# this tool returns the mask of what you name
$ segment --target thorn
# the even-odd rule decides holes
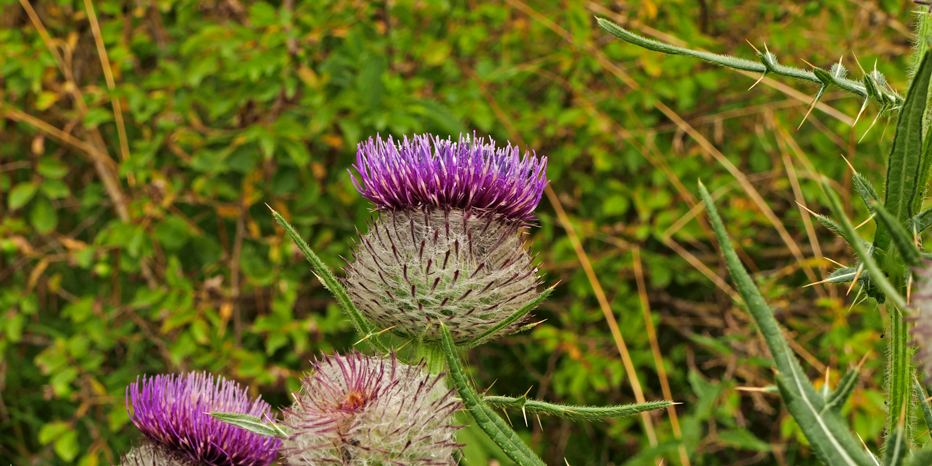
[[[489,387],[485,389],[482,393],[483,396],[485,396],[488,391],[492,388],[497,381],[497,379],[495,379]]]
[[[846,296],[850,294],[850,292],[858,281],[861,274],[863,270],[864,265],[860,264],[856,272],[856,274],[853,280],[846,293]]]
[[[525,423],[525,426],[528,427],[527,417],[526,412],[526,410],[524,406],[521,407],[523,408],[521,408]]]
[[[824,257],[822,258],[840,267],[844,268],[848,266],[846,266],[830,258],[822,256]]]
[[[380,335],[386,332],[391,330],[396,327],[398,326],[396,325],[382,330],[376,333],[375,335]]]
[[[502,410],[505,415],[507,419],[509,424],[513,427],[513,424],[510,418],[510,417],[507,412],[503,407]]]
[[[269,208],[271,212],[276,213],[277,213],[268,203],[264,203],[266,206],[267,207]]]
[[[839,155],[844,159],[844,160],[850,169],[851,169],[852,173],[856,174],[858,173],[857,171],[846,157],[842,154]]]
[[[821,217],[821,215],[816,213],[801,203],[797,200],[796,202],[799,206],[805,210],[810,214],[814,216]]]
[[[830,387],[830,368],[826,368],[825,382],[825,386],[828,387]]]
[[[877,69],[878,60],[876,59],[875,58],[874,69],[873,71],[875,72],[879,71]]]
[[[762,44],[764,45],[766,53],[770,53],[766,43]]]
[[[537,420],[542,431],[543,429],[541,419],[539,414],[536,414]]]
[[[891,119],[888,118],[883,131],[882,133],[881,140],[883,139],[887,130],[889,126],[890,122]]]
[[[759,56],[761,53],[747,38],[746,41],[755,51]]]
[[[408,341],[403,344],[399,347],[395,349],[395,352],[398,352],[413,341],[414,341],[413,339],[409,339]]]
[[[832,279],[828,278],[823,280],[807,284],[802,286],[801,288],[805,288],[813,286],[822,284],[830,281]]]
[[[858,143],[862,142],[867,133],[873,128],[879,118],[882,114],[884,110],[883,107],[881,110],[874,119],[869,127],[862,136],[859,140]]]
[[[863,68],[859,62],[859,60],[853,50],[852,53],[852,54],[858,67],[862,73],[862,74],[866,74],[865,70]]]
[[[748,89],[749,92],[752,89],[763,80],[766,76],[766,72],[763,74],[762,74],[760,78],[751,85]]]
[[[864,449],[868,452],[869,456],[873,459],[876,466],[880,466],[880,464],[874,456],[870,451],[866,444],[863,440],[860,435],[856,433],[856,434],[861,442]]]
[[[859,362],[857,366],[857,371],[860,372],[863,366],[866,362],[868,358],[872,353],[872,351],[868,351],[862,358]]]
[[[871,214],[867,219],[857,226],[853,228],[856,230],[860,228],[866,224],[875,217],[876,214]]]
[[[801,61],[802,61],[808,65],[813,68],[816,68],[816,66],[810,63],[804,59],[801,59]]]
[[[860,109],[858,114],[852,125],[852,128],[856,125],[863,113],[866,109],[869,103],[869,98],[866,98]]]
[[[797,132],[798,131],[807,119],[816,105],[820,97],[823,87],[814,99],[802,121],[797,128]]]
[[[567,459],[566,458],[565,456],[564,459],[564,460],[567,466],[571,466],[570,465]]]
[[[906,299],[906,303],[909,304],[910,302],[911,294],[911,290],[913,278],[912,272],[908,274],[907,282]]]
[[[529,393],[532,390],[533,386],[529,387],[528,389],[523,396],[526,397]]]
[[[854,306],[855,306],[864,300],[860,301],[858,299],[861,295],[863,291],[863,287],[861,287],[853,300],[846,313],[850,314],[850,313]],[[867,297],[864,298],[867,299]]]

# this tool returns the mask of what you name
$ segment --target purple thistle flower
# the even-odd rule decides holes
[[[526,154],[522,157],[517,146],[496,147],[495,141],[460,135],[458,142],[429,135],[415,135],[410,141],[406,136],[397,144],[390,135],[387,141],[372,138],[358,145],[356,169],[361,181],[351,174],[355,188],[380,210],[418,209],[424,207],[468,210],[502,216],[509,219],[529,222],[535,219],[533,212],[540,200],[547,181],[545,172],[547,159]]]
[[[463,426],[452,425],[454,413],[463,407],[453,396],[456,390],[447,390],[441,381],[443,375],[432,376],[424,371],[423,365],[411,366],[398,362],[393,353],[389,358],[371,357],[354,351],[346,355],[324,356],[314,363],[313,372],[302,381],[302,391],[291,408],[284,411],[284,424],[291,433],[282,451],[288,465],[340,464],[349,465],[379,464],[386,465],[446,465],[457,464],[452,454],[462,446],[455,441],[455,432]]]
[[[494,141],[461,135],[457,142],[428,135],[415,135],[412,140],[406,137],[400,142],[371,138],[358,146],[356,169],[361,179],[353,178],[354,186],[377,207],[379,215],[354,248],[354,259],[345,270],[349,294],[359,311],[381,328],[390,328],[398,335],[423,341],[439,340],[438,320],[445,322],[456,342],[469,342],[499,325],[533,299],[540,280],[532,258],[524,248],[524,226],[534,219],[533,213],[547,184],[546,159],[521,153],[517,147],[496,148]],[[527,321],[527,315],[497,331],[496,336],[517,332]]]
[[[262,436],[212,418],[208,413],[217,412],[246,414],[263,419],[275,419],[270,414],[270,406],[260,399],[253,400],[244,389],[234,382],[205,373],[193,372],[181,375],[157,375],[153,377],[139,379],[127,388],[127,409],[135,426],[155,444],[194,464],[216,466],[266,466],[275,460],[281,440]]]

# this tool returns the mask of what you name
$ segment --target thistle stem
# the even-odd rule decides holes
[[[909,340],[908,322],[904,319],[905,315],[901,310],[891,305],[890,310],[890,326],[887,332],[890,336],[888,354],[888,392],[889,396],[886,428],[888,435],[900,424],[904,425],[907,440],[911,437],[912,423],[908,421],[913,410],[911,405],[912,401],[913,368],[911,363],[912,351],[908,344]],[[900,419],[904,412],[907,418],[904,422]]]

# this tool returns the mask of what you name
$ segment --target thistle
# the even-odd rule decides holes
[[[925,261],[923,266],[914,270],[918,276],[915,295],[913,293],[913,305],[916,310],[914,314],[906,319],[916,324],[910,332],[912,338],[911,344],[918,349],[913,359],[921,366],[925,373],[926,382],[932,379],[932,262]]]
[[[302,381],[302,389],[292,407],[284,412],[284,426],[291,432],[282,451],[287,463],[293,465],[341,464],[350,465],[390,464],[407,465],[444,465],[457,464],[452,455],[461,446],[455,442],[454,434],[461,426],[452,425],[453,414],[463,407],[453,396],[456,390],[447,390],[441,381],[443,375],[431,376],[424,371],[423,365],[411,366],[398,362],[393,355],[387,358],[371,357],[355,351],[346,355],[324,356],[314,363],[313,372]]]
[[[260,418],[270,418],[270,406],[260,399],[254,400],[234,382],[207,374],[193,372],[181,375],[160,375],[139,379],[127,388],[127,406],[132,422],[152,443],[136,449],[124,457],[123,465],[173,464],[223,466],[266,466],[275,460],[281,440],[261,436],[214,419],[207,413],[218,412],[246,414]]]
[[[353,182],[358,191],[374,204],[378,212],[365,235],[361,233],[346,271],[349,294],[361,312],[378,325],[406,337],[430,341],[439,340],[438,319],[447,324],[455,341],[468,341],[489,330],[531,301],[539,281],[537,270],[523,244],[524,229],[535,219],[533,214],[546,185],[546,159],[522,153],[516,146],[496,147],[494,141],[461,136],[457,142],[424,135],[400,141],[372,139],[359,145]],[[501,334],[514,333],[523,323],[520,319],[503,329]]]

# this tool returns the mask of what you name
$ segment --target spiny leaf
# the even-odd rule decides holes
[[[917,378],[914,378],[914,389],[915,395],[919,402],[923,415],[926,426],[929,431],[932,431],[932,406],[929,402],[927,393]]]
[[[916,246],[911,235],[880,203],[875,201],[872,206],[877,215],[878,222],[884,226],[891,236],[893,244],[900,253],[905,264],[909,267],[915,267],[919,265],[920,261],[920,251]]]
[[[849,370],[841,379],[838,386],[826,399],[826,404],[822,411],[831,410],[840,413],[842,408],[853,391],[857,384],[860,370],[856,367]]]
[[[516,409],[522,409],[527,412],[551,415],[576,421],[584,421],[631,416],[642,412],[666,408],[674,403],[670,401],[658,401],[635,404],[612,406],[584,406],[555,404],[521,397],[486,396],[482,399],[486,404],[499,408],[509,407]]]
[[[883,466],[901,466],[905,463],[907,456],[910,452],[906,440],[904,430],[901,426],[897,426],[887,438],[884,450],[885,454],[883,460]]]
[[[872,283],[878,286],[881,291],[900,309],[906,309],[907,307],[905,300],[896,289],[880,268],[871,253],[870,247],[866,245],[862,240],[850,243],[857,253],[859,258],[864,264],[870,276]],[[822,182],[823,190],[830,200],[830,204],[834,214],[841,219],[841,226],[846,235],[852,236],[856,236],[856,232],[850,222],[845,215],[840,200],[826,178]]]

